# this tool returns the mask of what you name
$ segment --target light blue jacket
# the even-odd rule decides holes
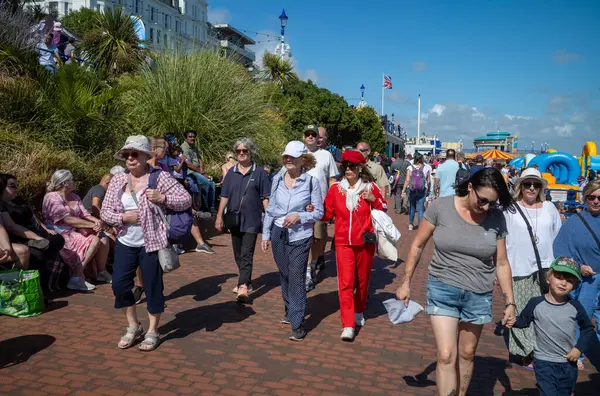
[[[298,213],[300,216],[300,221],[289,228],[289,241],[293,242],[311,237],[313,232],[313,223],[320,220],[323,215],[323,199],[318,180],[305,172],[297,179],[293,188],[289,189],[285,184],[284,180],[285,172],[275,174],[272,183],[271,192],[267,209],[264,218],[262,236],[262,240],[270,240],[272,226],[280,221],[289,214]],[[310,204],[315,208],[312,212],[306,212],[306,206]],[[310,187],[310,182],[312,185],[312,194]]]

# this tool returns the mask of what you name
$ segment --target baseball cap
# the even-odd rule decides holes
[[[581,271],[580,267],[575,260],[569,257],[561,257],[556,258],[552,263],[550,267],[553,271],[566,273],[570,274],[574,276],[579,280],[581,280]]]
[[[476,155],[475,158],[475,162],[483,162],[484,160],[483,156],[481,155]]]
[[[290,156],[294,158],[298,158],[302,155],[307,153],[307,149],[303,142],[297,141],[290,141],[286,146],[284,151],[281,156]]]
[[[318,126],[315,124],[309,124],[311,125],[307,125],[303,130],[303,132],[310,131],[312,131],[318,134],[319,133]]]

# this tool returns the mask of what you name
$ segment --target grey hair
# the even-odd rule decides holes
[[[245,148],[249,150],[250,158],[255,158],[258,154],[258,147],[255,142],[251,139],[246,137],[242,137],[237,139],[233,147],[233,151],[236,152],[236,151],[239,146],[240,145],[244,145]]]
[[[489,167],[494,165],[494,160],[493,158],[489,158],[485,160],[484,164]]]
[[[49,183],[48,182],[47,191],[49,192],[53,192],[63,187],[65,183],[69,181],[73,181],[73,177],[72,173],[68,170],[57,170],[53,174]]]
[[[114,176],[115,175],[119,173],[121,173],[125,171],[125,168],[119,165],[115,165],[110,169],[109,173]]]

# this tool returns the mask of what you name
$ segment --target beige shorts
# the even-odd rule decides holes
[[[327,229],[327,222],[318,221],[314,224],[313,233],[313,238],[316,239],[326,239],[328,238]]]

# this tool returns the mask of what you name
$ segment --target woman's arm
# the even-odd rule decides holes
[[[402,194],[405,194],[405,191],[408,189],[410,178],[412,171],[410,166],[407,168],[405,181],[404,184],[404,189],[402,192]]]
[[[323,206],[323,201],[319,182],[311,177],[309,179],[310,183],[313,183],[313,189],[310,198],[310,204],[313,208],[313,211],[309,212],[305,211],[299,212],[301,224],[309,223],[313,223],[319,221],[323,216],[324,211]]]
[[[272,183],[269,202],[265,210],[265,215],[263,221],[262,240],[270,240],[270,233],[274,218],[272,215],[272,211],[273,211],[275,207],[275,203],[277,198],[276,193],[280,180],[281,180],[279,175],[277,175],[276,178],[279,178]]]
[[[12,218],[8,212],[1,212],[1,219],[4,225],[7,232],[21,238],[33,240],[39,240],[43,238],[38,235],[34,232],[14,222]]]
[[[332,185],[326,195],[324,205],[324,213],[321,221],[329,221],[335,217],[335,196],[338,189],[337,185]]]
[[[119,196],[118,196],[120,185],[120,179],[127,176],[117,175],[111,181],[101,207],[100,218],[109,225],[119,227],[123,225],[123,213],[117,210],[117,205],[119,201]]]
[[[494,259],[496,263],[496,276],[504,297],[506,307],[502,321],[502,324],[511,328],[515,321],[515,310],[512,283],[512,274],[506,251],[506,246],[505,239],[503,238],[497,240],[497,250]]]
[[[404,275],[401,286],[397,289],[396,294],[397,299],[402,300],[408,305],[410,298],[410,283],[421,258],[423,250],[435,230],[435,226],[430,221],[425,218],[423,218],[418,228],[417,234],[411,245],[405,267]]]
[[[88,220],[77,217],[71,216],[67,216],[62,219],[64,223],[75,228],[93,228],[97,224],[96,223]]]
[[[160,172],[157,189],[165,196],[163,203],[165,207],[175,211],[183,211],[187,209],[191,206],[191,196],[179,182],[165,172]]]
[[[174,166],[173,169],[174,171],[179,173],[183,167],[185,162],[184,159],[179,159],[178,165]]]
[[[373,209],[381,210],[383,211],[387,211],[387,203],[384,198],[379,187],[374,183],[370,184],[372,185],[371,192],[374,196],[374,200],[370,203]]]

